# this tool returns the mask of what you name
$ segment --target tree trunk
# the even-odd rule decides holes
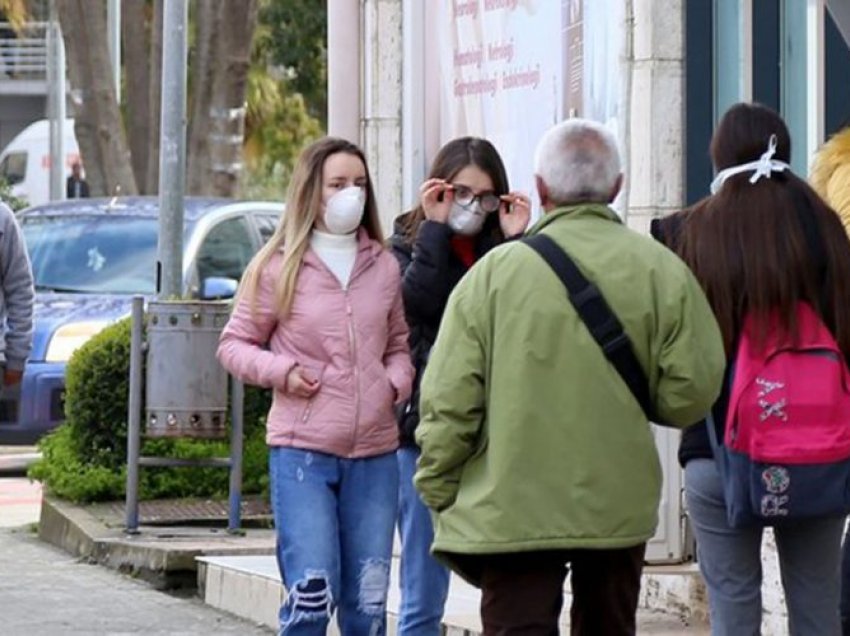
[[[192,80],[188,136],[187,169],[187,192],[191,194],[200,194],[206,191],[204,184],[208,177],[210,161],[209,152],[209,135],[211,123],[210,112],[210,100],[216,66],[216,57],[214,53],[218,30],[219,4],[212,2],[201,2],[196,7],[196,44],[192,62]]]
[[[134,175],[141,194],[151,192],[147,182],[148,158],[151,114],[148,94],[150,85],[150,21],[146,14],[146,0],[123,0],[122,11],[122,35],[124,55],[124,77],[126,92],[127,126]]]
[[[125,195],[136,194],[137,189],[113,84],[106,38],[106,18],[103,4],[82,0],[58,0],[57,3],[73,88],[75,92],[75,129],[92,195],[110,195],[119,192]]]
[[[208,177],[203,184],[203,193],[227,197],[233,196],[237,189],[243,165],[242,156],[244,133],[246,89],[253,35],[256,26],[258,5],[257,0],[220,0],[219,5],[218,34],[216,52],[216,64],[209,109],[212,124],[209,133],[209,154],[211,163]]]
[[[154,0],[153,22],[151,32],[149,75],[149,131],[147,163],[147,176],[145,184],[145,191],[149,193],[159,193],[159,158],[161,126],[161,94],[163,39],[163,0]]]

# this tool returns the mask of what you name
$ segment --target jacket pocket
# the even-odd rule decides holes
[[[306,423],[309,421],[316,400],[323,390],[322,383],[323,382],[325,369],[327,365],[323,364],[301,364],[300,366],[309,372],[310,376],[319,381],[319,388],[313,395],[308,398],[295,398],[304,403],[300,409],[296,409],[296,420],[293,427],[293,435],[297,427]]]
[[[397,392],[385,367],[383,369],[383,384],[381,394],[376,396],[377,399],[375,405],[376,414],[379,420],[383,420],[389,417],[392,421],[397,421],[396,415],[399,409],[404,407],[408,402],[398,405],[395,403]]]

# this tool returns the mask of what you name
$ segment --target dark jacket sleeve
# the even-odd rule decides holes
[[[694,459],[711,459],[713,455],[707,429],[707,422],[703,420],[683,429],[678,452],[678,460],[683,469],[688,462]],[[650,227],[650,233],[652,237],[670,249],[675,250],[681,235],[684,222],[689,212],[683,211],[661,218],[652,219]],[[719,440],[723,438],[726,413],[729,394],[729,385],[728,378],[729,368],[727,368],[720,395],[712,408],[716,431]]]
[[[449,271],[451,229],[445,224],[425,220],[420,226],[412,249],[397,235],[391,241],[393,251],[400,263],[402,274],[402,290],[405,309],[408,320],[423,324],[438,324],[445,308],[453,283]]]
[[[654,239],[670,249],[674,249],[676,241],[678,240],[678,235],[681,230],[682,220],[678,212],[668,217],[652,219],[650,226],[650,234]]]

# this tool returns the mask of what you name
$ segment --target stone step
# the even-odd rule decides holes
[[[281,583],[274,556],[208,556],[198,558],[198,586],[201,599],[212,606],[273,629],[277,627],[277,613],[284,597],[284,589]],[[453,574],[444,618],[445,636],[478,636],[482,630],[478,613],[480,592]],[[707,636],[710,629],[704,624],[689,624],[677,615],[643,607],[638,614],[638,634]],[[393,558],[389,599],[389,634],[395,634],[397,613],[399,602],[398,579],[398,558]],[[686,565],[684,569],[667,568],[666,575],[692,576],[692,570]],[[568,609],[564,611],[563,628],[567,626]],[[327,633],[339,636],[335,624]],[[564,607],[569,607],[570,598],[567,590]],[[646,604],[645,593],[642,604]]]

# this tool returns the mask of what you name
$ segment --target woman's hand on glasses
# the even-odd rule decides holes
[[[440,223],[446,223],[448,219],[454,197],[453,186],[443,179],[432,178],[424,182],[420,188],[420,200],[426,219]]]
[[[530,221],[531,205],[530,198],[522,192],[512,192],[500,197],[501,201],[499,212],[499,219],[502,232],[506,238],[523,234],[526,230]]]

